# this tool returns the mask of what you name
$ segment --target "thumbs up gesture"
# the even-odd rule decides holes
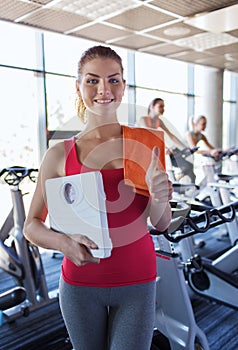
[[[151,196],[154,201],[160,203],[165,203],[172,199],[172,194],[173,190],[172,183],[168,178],[167,174],[164,170],[160,169],[158,163],[159,163],[159,159],[160,151],[158,147],[154,147],[152,152],[152,156],[150,164],[146,173],[146,182]]]

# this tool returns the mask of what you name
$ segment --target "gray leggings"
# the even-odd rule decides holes
[[[60,283],[60,304],[61,310],[74,350],[149,350],[151,346],[153,332],[155,311],[155,281],[143,284],[109,288],[102,288],[78,286],[73,286],[65,283],[61,276]]]

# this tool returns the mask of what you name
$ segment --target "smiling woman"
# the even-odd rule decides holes
[[[79,61],[76,88],[79,98],[78,113],[85,123],[85,128],[73,138],[60,142],[48,149],[42,163],[36,189],[25,224],[25,236],[32,242],[42,247],[59,251],[64,254],[60,284],[60,306],[71,341],[75,350],[134,349],[134,340],[137,340],[136,350],[149,350],[154,329],[156,264],[154,246],[147,227],[148,216],[153,225],[164,231],[171,221],[171,212],[169,201],[173,188],[164,170],[156,171],[159,160],[158,150],[154,150],[145,178],[149,190],[147,197],[134,192],[132,186],[127,184],[124,178],[123,144],[124,138],[123,129],[117,118],[117,110],[121,103],[125,88],[121,58],[115,51],[108,47],[96,46],[87,50]],[[109,233],[113,246],[111,257],[96,259],[91,253],[91,249],[98,249],[97,245],[82,232],[82,228],[78,226],[78,235],[67,232],[61,234],[47,227],[44,223],[47,215],[45,184],[47,179],[79,174],[98,170],[101,172],[106,199],[106,210]],[[66,188],[68,200],[72,200],[71,187]],[[139,335],[136,324],[140,319],[140,330]]]

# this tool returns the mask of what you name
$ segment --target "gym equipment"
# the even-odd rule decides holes
[[[37,169],[15,166],[13,167],[5,168],[0,171],[0,178],[9,185],[12,199],[13,206],[0,230],[0,268],[12,276],[16,282],[17,286],[24,288],[26,295],[25,302],[14,308],[4,308],[3,315],[9,322],[22,315],[27,316],[32,311],[56,300],[56,297],[49,297],[45,276],[40,253],[38,248],[27,241],[23,234],[23,227],[25,219],[25,212],[22,192],[19,186],[23,179],[28,178],[35,183]]]
[[[238,188],[238,185],[234,185],[228,182],[234,178],[234,175],[230,176],[221,174],[217,174],[217,178],[218,178],[217,182],[210,182],[206,185],[211,189],[211,193],[215,193],[214,194],[211,198],[214,203],[214,198],[216,195],[216,203],[220,205],[224,205],[229,204],[233,199],[233,201],[238,200],[238,198],[231,191]],[[228,233],[231,245],[235,245],[238,241],[238,225],[237,220],[233,220],[232,222],[224,224],[226,225],[227,233]]]
[[[186,246],[180,247],[181,257],[181,261],[185,264],[184,267],[185,277],[189,285],[194,292],[201,296],[221,303],[236,309],[238,308],[238,280],[237,276],[238,268],[238,245],[233,246],[220,254],[218,253],[215,259],[210,259],[202,257],[199,255],[192,255],[191,252],[190,243]],[[187,215],[183,222],[175,234],[165,234],[166,237],[170,242],[177,243],[190,237],[197,233],[209,231],[212,228],[225,223],[233,221],[236,217],[236,210],[238,207],[238,201],[236,201],[224,206],[207,210],[195,216]]]
[[[199,147],[191,148],[185,148],[181,150],[176,147],[172,149],[172,153],[169,154],[171,163],[172,165],[172,171],[168,171],[170,179],[173,181],[171,182],[176,182],[176,180],[179,176],[179,182],[180,180],[183,184],[183,179],[186,175],[187,179],[186,182],[189,183],[195,183],[195,175],[193,171],[193,156],[192,158],[193,153],[197,151]],[[179,171],[180,175],[176,176],[176,175]]]
[[[208,209],[194,217],[190,217],[190,206],[185,203],[177,203],[178,208],[177,217],[173,218],[172,222],[168,230],[162,233],[153,228],[150,228],[150,233],[157,236],[160,249],[156,250],[157,262],[157,276],[156,312],[155,333],[153,340],[153,349],[174,350],[191,350],[195,349],[208,350],[209,346],[205,335],[197,325],[195,321],[189,295],[187,282],[194,292],[200,295],[232,307],[237,308],[238,306],[237,252],[238,246],[232,248],[228,253],[212,262],[197,256],[191,258],[184,262],[179,255],[175,253],[174,244],[186,239],[199,232],[204,232],[225,222],[231,222],[235,217],[235,211],[238,207],[238,202],[217,208]],[[231,256],[233,260],[233,266],[230,265]],[[160,347],[162,338],[164,346]]]
[[[200,329],[196,323],[183,271],[183,265],[179,256],[174,249],[173,243],[168,241],[166,232],[161,233],[151,227],[150,233],[157,236],[159,245],[159,249],[156,250],[157,272],[156,308],[155,327],[152,349],[175,350],[209,350],[208,342],[204,332]],[[190,209],[189,205],[185,203],[176,203],[176,207],[172,208],[173,212],[173,219],[168,232],[173,232],[177,230],[177,226],[180,226]]]
[[[236,201],[237,199],[234,191],[233,190],[238,188],[237,184],[231,182],[238,176],[238,175],[228,175],[218,172],[216,168],[219,163],[223,160],[229,160],[231,156],[238,154],[238,148],[232,148],[226,151],[221,151],[217,157],[214,157],[210,155],[205,156],[213,161],[203,166],[205,177],[202,183],[202,187],[200,191],[196,196],[196,200],[203,201],[201,202],[208,203],[214,207],[218,207],[229,203],[233,200]],[[238,239],[238,228],[237,221],[235,220],[230,223],[225,223],[225,230],[223,230],[223,236],[225,232],[228,233],[231,245],[235,244]]]
[[[218,178],[218,174],[221,174],[222,168],[222,162],[229,160],[231,157],[238,154],[238,148],[234,147],[224,151],[220,151],[218,156],[214,157],[214,156],[208,154],[201,157],[205,160],[206,160],[205,165],[203,161],[202,164],[203,178],[198,184],[200,190],[199,194],[196,198],[200,201],[204,201],[208,198],[212,197],[211,200],[215,204],[211,204],[215,206],[216,206],[216,197],[214,193],[208,188],[207,189],[207,184],[210,182],[216,182]]]

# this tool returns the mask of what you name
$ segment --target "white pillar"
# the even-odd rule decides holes
[[[204,92],[202,104],[202,110],[204,114],[207,118],[207,125],[206,134],[209,135],[208,139],[211,144],[215,147],[222,147],[222,125],[223,103],[223,70],[209,67],[206,67],[204,71],[204,85],[203,90]]]

